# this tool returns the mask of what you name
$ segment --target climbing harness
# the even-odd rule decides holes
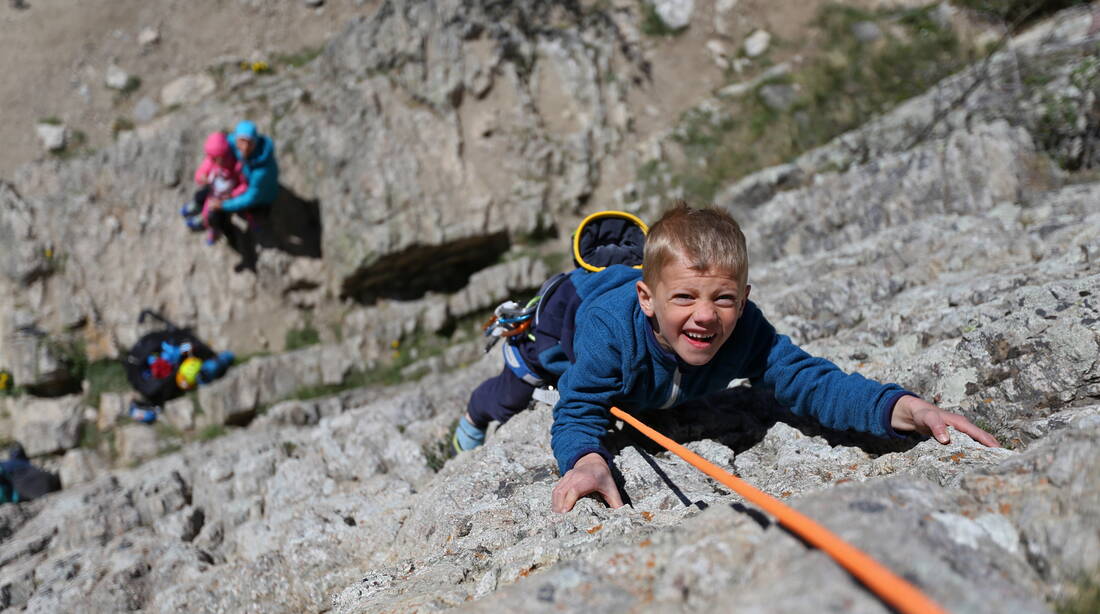
[[[818,523],[769,495],[727,472],[641,422],[617,407],[611,407],[611,413],[706,474],[732,489],[748,501],[774,516],[780,524],[810,544],[825,552],[882,600],[902,614],[947,614],[944,610],[910,583],[901,578],[860,550],[845,541]]]

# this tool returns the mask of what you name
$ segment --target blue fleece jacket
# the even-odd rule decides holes
[[[853,429],[881,436],[894,435],[889,422],[894,403],[907,392],[895,384],[881,384],[857,374],[846,374],[828,360],[808,355],[784,335],[779,335],[754,303],[748,302],[729,339],[708,364],[689,366],[659,344],[645,314],[641,311],[635,288],[642,271],[617,265],[598,273],[573,273],[572,280],[580,299],[573,342],[575,361],[558,380],[560,399],[555,407],[551,445],[563,475],[585,454],[596,452],[610,462],[612,457],[601,442],[610,424],[610,406],[631,410],[666,408],[726,388],[732,379],[749,378],[753,385],[773,388],[777,400],[796,414],[815,417],[821,424],[834,429]]]
[[[270,205],[275,199],[278,192],[278,179],[279,171],[276,159],[274,142],[268,137],[260,135],[256,139],[255,149],[247,160],[242,160],[242,171],[248,183],[248,189],[236,197],[223,201],[223,210],[230,212],[240,211],[264,205]],[[240,153],[235,143],[231,141],[230,145],[235,156],[240,160]]]

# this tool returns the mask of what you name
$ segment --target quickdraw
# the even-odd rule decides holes
[[[626,422],[648,437],[713,478],[732,489],[748,501],[774,516],[780,524],[806,541],[826,553],[881,599],[902,614],[947,614],[942,608],[910,583],[901,578],[868,555],[842,539],[815,521],[713,464],[616,407],[612,407],[610,411],[616,417]]]
[[[485,347],[485,353],[489,352],[496,343],[502,338],[513,337],[522,334],[530,329],[539,301],[540,297],[536,297],[522,307],[514,301],[507,301],[497,306],[492,317],[486,323],[483,327],[483,335],[489,338]]]

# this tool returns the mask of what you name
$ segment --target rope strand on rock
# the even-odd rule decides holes
[[[744,481],[713,464],[616,407],[611,407],[611,413],[706,474],[732,489],[745,499],[772,515],[783,526],[830,556],[881,599],[902,614],[947,614],[944,610],[913,585],[898,576],[868,555],[845,541],[815,521]]]

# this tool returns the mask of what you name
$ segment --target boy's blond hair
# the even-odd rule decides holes
[[[684,200],[678,200],[650,228],[646,238],[643,261],[643,281],[650,286],[655,286],[664,267],[682,256],[687,267],[700,272],[722,272],[737,280],[743,290],[747,282],[748,258],[745,238],[737,222],[726,212],[714,207],[692,208]]]

